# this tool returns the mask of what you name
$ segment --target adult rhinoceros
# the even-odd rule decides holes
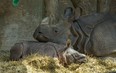
[[[49,26],[48,24],[43,24],[43,21],[42,24],[35,30],[34,35],[33,35],[36,40],[45,42],[49,41],[57,43],[61,43],[61,44],[65,43],[65,42],[67,38],[67,31],[68,33],[70,29],[71,35],[71,39],[73,43],[74,48],[78,51],[85,53],[94,55],[95,56],[103,57],[108,56],[116,57],[116,16],[108,13],[94,13],[90,15],[84,16],[82,16],[78,18],[75,15],[75,13],[71,7],[67,7],[64,13],[64,17],[65,17],[64,21],[60,21],[62,22],[62,24],[58,24]]]

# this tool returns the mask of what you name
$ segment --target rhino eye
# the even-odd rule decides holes
[[[55,29],[55,33],[58,33],[57,29],[56,31]]]
[[[53,30],[54,33],[59,33],[59,29],[56,27],[54,27]]]
[[[40,35],[42,32],[39,31]]]

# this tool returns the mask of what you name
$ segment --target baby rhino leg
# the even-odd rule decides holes
[[[60,63],[64,65],[65,66],[66,66],[72,63],[84,63],[86,60],[86,55],[83,54],[78,52],[79,51],[74,50],[70,43],[69,42],[66,46],[66,48],[59,52],[59,59]]]
[[[22,58],[22,54],[23,50],[21,49],[23,49],[23,45],[20,43],[15,43],[17,44],[13,44],[15,45],[11,47],[10,52],[10,60],[20,60],[18,59]]]
[[[76,63],[84,63],[86,60],[86,56],[83,54],[82,54],[75,50],[71,48],[70,48],[66,50],[63,55],[66,57],[67,63],[67,64]]]

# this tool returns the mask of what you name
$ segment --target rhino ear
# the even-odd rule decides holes
[[[76,10],[73,12],[75,12],[74,15],[75,19],[79,19],[79,18],[82,14],[82,9],[78,7],[74,9]]]
[[[71,7],[67,7],[64,11],[64,19],[70,19],[74,14],[73,8]]]

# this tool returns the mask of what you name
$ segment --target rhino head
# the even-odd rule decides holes
[[[51,24],[49,23],[50,19],[49,17],[44,18],[39,26],[38,26],[33,35],[33,37],[37,40],[41,42],[49,42],[47,41],[61,44],[65,44],[66,42],[68,32],[69,34],[70,32],[70,37],[73,42],[76,38],[72,35],[72,33],[70,31],[70,27],[71,25],[67,22],[70,20],[72,21],[73,19],[72,15],[73,16],[72,12],[73,14],[73,10],[71,8],[67,8],[64,12],[64,18],[59,20],[60,21],[56,24]],[[70,17],[71,19],[69,19]]]

